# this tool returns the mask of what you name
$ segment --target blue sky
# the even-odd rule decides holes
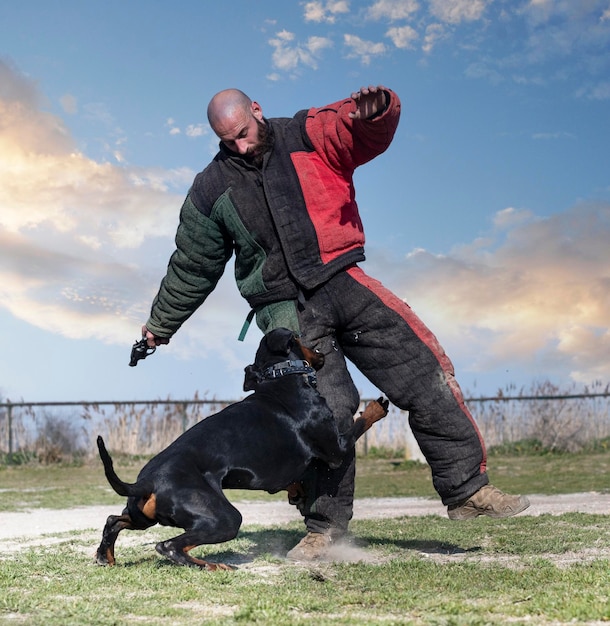
[[[0,396],[14,400],[111,400],[242,396],[243,367],[251,362],[261,334],[253,325],[244,343],[236,341],[248,309],[237,293],[229,266],[216,292],[167,345],[134,369],[127,366],[131,344],[137,338],[172,251],[179,208],[193,178],[212,157],[218,146],[204,114],[211,95],[226,87],[239,87],[260,103],[266,116],[285,116],[346,97],[362,85],[383,84],[398,92],[403,102],[402,118],[391,149],[356,173],[357,196],[367,235],[367,271],[404,298],[433,330],[453,361],[464,391],[487,395],[513,384],[519,388],[548,380],[565,389],[610,380],[610,1],[593,0],[393,0],[300,2],[287,0],[218,2],[133,0],[24,0],[0,3]],[[362,395],[369,397],[377,391],[356,374]]]

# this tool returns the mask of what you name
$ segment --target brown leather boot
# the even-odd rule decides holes
[[[312,561],[324,559],[328,552],[333,542],[331,535],[327,533],[320,533],[308,532],[302,540],[293,548],[287,554],[287,559],[294,561]]]
[[[465,520],[472,519],[479,516],[484,515],[494,518],[504,518],[514,516],[529,507],[530,503],[527,497],[518,495],[511,495],[507,494],[489,484],[483,487],[474,494],[464,501],[448,507],[448,517],[453,520]]]

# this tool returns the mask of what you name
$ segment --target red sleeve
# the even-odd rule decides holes
[[[351,98],[318,108],[309,109],[306,123],[306,132],[316,151],[329,166],[338,171],[351,171],[382,153],[389,147],[399,122],[401,106],[398,96],[390,90],[384,88],[390,99],[384,112],[371,120],[354,120],[347,114],[355,110],[356,104]]]

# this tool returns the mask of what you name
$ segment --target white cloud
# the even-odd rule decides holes
[[[507,208],[499,211],[494,215],[493,224],[497,229],[506,230],[532,221],[534,217],[531,211],[523,209],[517,209],[513,207],[507,207]]]
[[[364,65],[369,65],[373,57],[385,54],[388,48],[382,43],[377,43],[361,39],[360,37],[350,34],[344,34],[344,43],[348,51],[346,58],[350,59],[355,58],[360,59],[360,62]]]
[[[414,43],[419,37],[418,33],[412,27],[408,26],[396,27],[392,27],[386,32],[386,36],[389,37],[397,48],[408,48],[410,49],[414,47]]]
[[[274,67],[283,71],[294,69],[298,63],[298,53],[296,49],[290,47],[290,43],[295,39],[295,34],[288,31],[285,30],[277,32],[275,37],[269,40],[269,44],[275,49],[272,55],[272,62]]]
[[[188,137],[195,138],[208,135],[210,131],[209,125],[205,123],[199,123],[195,124],[188,124],[184,130],[184,133]],[[182,135],[183,131],[173,118],[169,118],[164,125],[169,128],[169,134],[172,136]]]
[[[430,0],[429,5],[430,11],[432,15],[443,23],[458,24],[464,21],[475,21],[481,19],[489,2],[488,0]]]
[[[422,50],[426,53],[430,53],[439,41],[445,39],[447,35],[444,26],[441,24],[429,24],[426,28]]]
[[[588,83],[576,90],[576,96],[596,100],[610,100],[610,89],[605,79],[610,65],[607,52],[610,41],[610,11],[607,0],[527,0],[521,3],[495,3],[490,0],[430,0],[426,3],[415,0],[379,0],[372,3],[365,13],[367,19],[387,23],[386,35],[398,50],[410,50],[420,41],[422,53],[429,54],[443,41],[451,41],[456,49],[465,53],[469,51],[476,55],[467,66],[466,76],[483,79],[496,84],[509,80],[522,84],[547,85],[551,82],[565,81],[571,77],[590,77]],[[364,64],[368,64],[375,53],[365,51],[360,33],[356,31],[346,37],[355,50],[348,58],[361,57]],[[503,32],[507,39],[491,40]],[[505,46],[509,37],[514,45]]]
[[[377,0],[368,10],[367,14],[370,19],[378,20],[385,19],[392,21],[410,19],[419,10],[420,6],[418,0]]]
[[[311,2],[306,2],[304,8],[304,16],[306,21],[334,23],[338,14],[344,14],[349,12],[349,2],[342,0],[328,0],[324,2],[316,0]]]
[[[87,339],[126,346],[133,340],[148,317],[151,303],[174,246],[173,241],[183,198],[196,173],[187,168],[169,170],[131,167],[96,162],[78,151],[62,120],[41,110],[43,99],[31,81],[0,61],[0,161],[7,166],[0,169],[0,307],[19,320],[57,336],[74,339]],[[230,370],[239,379],[260,335],[255,328],[242,344],[234,341],[249,309],[237,291],[230,268],[206,303],[205,316],[194,316],[180,334],[180,340],[165,348],[167,352],[185,358],[214,356],[214,368]]]
[[[326,17],[326,12],[322,2],[306,2],[304,9],[304,16],[306,21],[310,21],[319,22],[325,21]]]
[[[595,100],[610,99],[610,89],[605,79],[610,65],[607,52],[610,41],[610,9],[606,0],[528,0],[518,3],[499,3],[487,0],[375,0],[358,14],[366,22],[372,20],[385,24],[385,34],[394,47],[366,40],[353,20],[350,33],[343,33],[344,43],[349,49],[348,59],[359,58],[365,66],[376,56],[414,49],[418,44],[425,55],[430,54],[442,42],[452,42],[456,53],[472,55],[465,71],[467,76],[497,84],[510,80],[519,84],[547,85],[552,82],[565,81],[572,77],[590,77],[588,84],[573,89],[577,96]],[[301,66],[317,67],[318,56],[306,45],[295,42],[293,33],[281,31],[269,43],[274,47],[272,80],[278,80],[280,72],[294,72]],[[304,3],[306,23],[331,24],[339,14],[350,12],[347,3],[317,0]]]
[[[408,301],[440,338],[450,354],[459,354],[461,361],[470,363],[473,370],[493,369],[506,365],[533,376],[540,375],[540,366],[544,363],[544,376],[550,376],[569,371],[573,381],[590,383],[597,379],[610,379],[610,267],[610,205],[589,203],[576,206],[570,210],[550,217],[539,217],[526,210],[508,208],[495,215],[494,230],[484,239],[478,239],[443,255],[434,255],[423,250],[413,251],[398,265],[395,260],[372,261],[374,275],[384,275],[387,286]]]
[[[72,337],[90,336],[93,327],[102,338],[121,337],[134,302],[150,302],[150,292],[158,283],[158,277],[143,282],[148,256],[139,252],[143,246],[150,254],[157,246],[170,251],[184,192],[194,176],[190,170],[169,170],[138,168],[96,162],[78,151],[73,140],[60,119],[40,109],[41,98],[28,80],[0,62],[3,86],[0,92],[0,159],[4,164],[0,171],[0,304],[18,318],[57,333]],[[163,261],[154,269],[157,275],[164,270]]]
[[[188,137],[198,137],[206,135],[209,131],[208,125],[201,123],[197,124],[192,124],[188,125],[185,132]]]
[[[40,95],[34,83],[26,79],[20,75],[16,67],[9,62],[0,59],[0,100],[8,104],[28,103],[31,107],[36,107],[40,105],[41,99]]]
[[[607,17],[610,11],[607,0],[590,0],[586,2],[579,0],[563,0],[559,1],[543,0],[532,0],[518,9],[515,14],[525,19],[529,33],[525,46],[525,57],[532,62],[542,63],[550,59],[574,57],[575,52],[585,56],[592,67],[607,67],[607,51],[610,40],[610,24]]]
[[[328,38],[316,36],[312,36],[307,39],[305,43],[295,42],[295,37],[294,33],[284,30],[277,32],[275,37],[269,40],[269,43],[274,49],[272,56],[272,60],[274,68],[280,71],[287,72],[292,72],[298,69],[302,65],[313,69],[317,69],[319,61],[324,50],[332,46],[332,41]]]
[[[323,50],[327,48],[332,47],[332,43],[330,39],[324,37],[316,36],[312,36],[308,38],[306,45],[307,50],[313,55],[317,57]]]

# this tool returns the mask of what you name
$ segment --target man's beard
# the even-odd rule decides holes
[[[264,155],[273,147],[273,138],[266,123],[262,121],[256,120],[258,129],[257,140],[257,144],[244,155],[244,158],[255,167],[260,168],[263,163]]]

